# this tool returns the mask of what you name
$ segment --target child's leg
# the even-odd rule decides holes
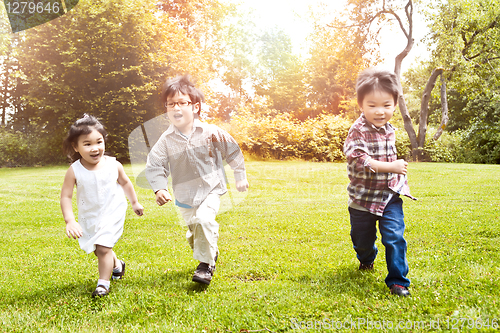
[[[220,204],[220,196],[217,194],[209,194],[203,202],[198,208],[188,209],[181,208],[181,212],[186,222],[188,229],[186,236],[188,242],[193,250],[193,258],[203,263],[206,263],[212,266],[215,266],[215,259],[218,249],[217,245],[219,225],[215,220]]]
[[[402,206],[403,202],[399,195],[395,195],[390,201],[385,209],[384,214],[379,223],[379,227],[382,237],[382,242],[386,250],[386,259],[388,271],[388,274],[385,280],[388,287],[394,284],[397,284],[406,287],[410,286],[410,281],[406,276],[409,270],[408,263],[406,257],[407,246],[404,237],[404,231],[405,227],[404,220],[404,216]]]
[[[351,227],[351,238],[353,243],[353,247],[357,254],[357,257],[361,264],[366,265],[373,263],[377,255],[378,250],[375,244],[376,238],[376,222],[378,218],[376,215],[363,211],[355,209],[349,207]]]
[[[117,257],[114,251],[112,251],[113,257],[113,269],[118,268],[121,270],[122,267],[122,263],[121,262]]]
[[[99,277],[100,280],[109,281],[111,275],[113,270],[116,256],[111,248],[105,247],[100,245],[96,245],[96,249],[94,252],[98,259],[98,263]]]

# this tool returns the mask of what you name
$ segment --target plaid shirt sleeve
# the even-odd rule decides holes
[[[370,165],[370,151],[368,143],[365,138],[362,132],[358,128],[353,126],[350,130],[347,138],[344,144],[344,152],[346,156],[347,162],[355,171],[365,171],[367,168],[373,172],[374,172]]]

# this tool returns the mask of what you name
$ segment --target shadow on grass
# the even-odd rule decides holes
[[[95,281],[89,279],[85,281],[77,281],[58,286],[52,285],[36,290],[13,290],[12,293],[3,293],[0,297],[0,303],[15,307],[23,305],[32,305],[35,307],[43,307],[44,304],[52,306],[65,306],[75,302],[81,305],[85,304],[90,305],[89,309],[94,312],[103,310],[105,304],[112,303],[125,299],[137,298],[152,293],[158,296],[187,295],[194,295],[205,292],[209,289],[208,285],[197,283],[192,281],[192,275],[194,270],[191,268],[184,268],[180,269],[169,269],[163,272],[156,272],[153,274],[143,274],[140,276],[126,277],[122,280],[116,281],[111,281],[110,294],[105,297],[92,297],[91,295],[96,286]]]
[[[380,296],[388,296],[389,290],[385,284],[384,280],[386,272],[381,268],[370,271],[360,271],[356,266],[343,266],[334,271],[326,272],[330,274],[314,275],[304,275],[297,277],[296,282],[304,284],[321,284],[324,294],[346,294],[350,297],[354,297],[364,301],[367,297]]]

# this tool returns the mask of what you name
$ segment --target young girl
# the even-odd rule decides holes
[[[88,253],[94,252],[98,259],[99,278],[97,283],[97,287],[93,293],[92,297],[108,295],[110,288],[110,275],[114,279],[121,279],[124,275],[126,263],[118,258],[112,249],[122,234],[127,206],[127,202],[124,193],[131,203],[134,211],[138,216],[143,216],[143,206],[139,203],[132,184],[125,173],[122,165],[114,157],[104,156],[105,144],[107,134],[102,124],[93,116],[86,115],[72,125],[62,147],[73,163],[66,173],[61,192],[61,207],[66,226],[66,233],[69,238],[78,239],[81,249]],[[73,189],[76,184],[77,190],[78,223],[76,222],[72,206]]]

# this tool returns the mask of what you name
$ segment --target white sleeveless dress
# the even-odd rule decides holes
[[[93,171],[88,170],[81,164],[80,160],[73,162],[72,167],[75,175],[77,187],[77,195],[78,221],[83,230],[83,236],[78,239],[81,249],[88,253],[95,251],[97,245],[112,248],[116,243],[122,234],[127,206],[127,201],[123,189],[117,182],[118,176],[118,163],[114,157],[104,156],[105,160],[105,164],[101,169]]]

